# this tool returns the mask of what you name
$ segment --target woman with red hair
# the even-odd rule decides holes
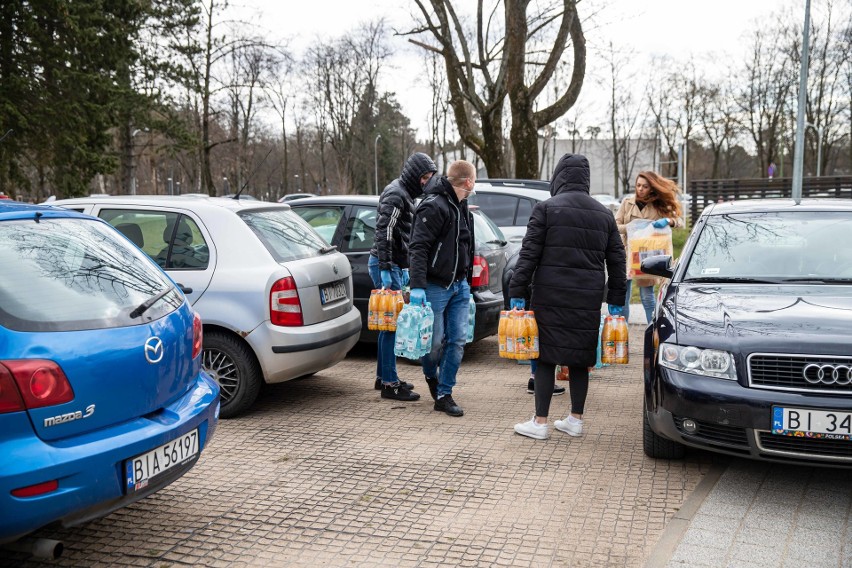
[[[634,220],[644,220],[652,222],[654,228],[663,228],[667,226],[683,227],[682,210],[679,198],[680,190],[676,183],[652,171],[642,171],[636,177],[635,194],[624,198],[615,216],[625,249],[627,249],[627,225]],[[649,276],[635,277],[635,285],[639,287],[641,301],[646,313],[647,321],[650,322],[655,308],[654,286],[659,279]],[[627,287],[626,298],[623,315],[628,322],[630,301],[633,283],[630,273],[630,263],[628,262]]]

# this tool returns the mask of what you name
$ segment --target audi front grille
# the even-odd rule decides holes
[[[749,387],[801,392],[834,394],[841,393],[852,393],[852,357],[800,355],[788,355],[757,353],[748,356],[748,375]]]

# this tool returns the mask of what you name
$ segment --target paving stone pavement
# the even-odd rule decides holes
[[[0,550],[0,566],[331,566],[407,566],[643,566],[666,525],[712,465],[709,454],[693,452],[684,461],[654,461],[643,455],[641,435],[641,326],[631,325],[631,364],[593,371],[583,438],[573,438],[554,430],[548,441],[531,440],[514,434],[511,427],[533,415],[533,398],[525,390],[530,368],[497,357],[496,337],[468,346],[453,397],[466,411],[462,419],[435,412],[418,366],[399,361],[400,377],[416,384],[423,398],[414,404],[383,400],[373,388],[375,349],[357,347],[344,362],[311,378],[265,387],[254,409],[241,418],[221,422],[214,439],[192,471],[159,493],[80,528],[41,530],[37,536],[63,539],[67,550],[60,560],[42,563]],[[554,397],[551,422],[569,411],[569,396]]]

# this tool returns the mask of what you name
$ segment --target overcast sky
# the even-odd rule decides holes
[[[804,0],[719,0],[707,1],[685,0],[584,0],[577,6],[584,20],[595,10],[595,16],[583,26],[588,46],[587,73],[582,94],[574,109],[588,108],[590,112],[599,112],[593,102],[597,97],[594,73],[603,66],[598,50],[612,41],[616,49],[635,50],[637,70],[641,76],[652,55],[670,55],[676,58],[684,58],[693,53],[698,60],[707,53],[717,53],[716,61],[730,65],[741,62],[747,50],[744,35],[762,21],[778,17],[781,6],[795,6],[804,20]],[[384,16],[392,28],[403,31],[411,27],[414,2],[409,0],[241,0],[253,19],[276,36],[289,38],[291,46],[297,53],[317,37],[336,37],[354,28],[360,23]],[[396,37],[390,42],[395,55],[391,63],[394,67],[384,76],[386,89],[395,91],[404,111],[421,133],[426,129],[430,95],[427,89],[404,88],[415,83],[421,65],[421,49],[411,45],[403,38]],[[475,0],[456,0],[456,5],[475,9]]]

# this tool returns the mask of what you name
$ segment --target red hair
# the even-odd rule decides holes
[[[644,178],[648,183],[650,187],[648,196],[646,197],[645,202],[653,204],[656,209],[666,217],[682,217],[682,212],[681,205],[678,196],[681,192],[676,183],[652,171],[640,171],[636,178]]]

